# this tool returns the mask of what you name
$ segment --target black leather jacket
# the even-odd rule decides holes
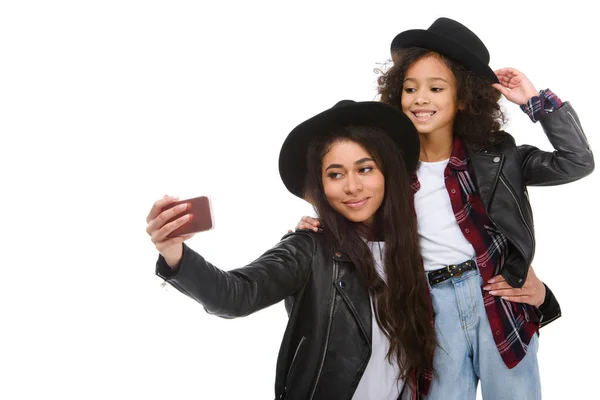
[[[351,400],[370,357],[372,320],[369,293],[359,280],[351,263],[340,251],[325,248],[322,234],[307,231],[299,231],[286,235],[279,244],[245,267],[226,272],[218,269],[184,244],[183,259],[174,274],[159,255],[156,273],[182,292],[202,304],[207,312],[225,318],[242,317],[284,300],[289,319],[281,345],[276,368],[275,398],[291,400]],[[402,399],[416,398],[416,394],[405,388]]]
[[[576,113],[567,101],[558,110],[546,115],[539,121],[555,151],[546,152],[529,145],[516,146],[513,138],[506,132],[503,140],[496,144],[476,150],[466,145],[471,167],[482,200],[488,215],[498,229],[504,233],[512,247],[501,274],[512,287],[522,287],[527,276],[528,269],[533,259],[535,250],[535,241],[533,217],[526,186],[538,186],[559,185],[575,181],[589,175],[595,168],[594,158]],[[542,326],[552,321],[560,316],[560,307],[548,288],[544,305],[539,309],[543,312]]]
[[[354,266],[339,250],[327,249],[323,243],[323,235],[309,231],[299,231],[285,235],[279,244],[245,267],[229,271],[222,271],[184,244],[182,261],[175,271],[169,268],[163,257],[159,256],[156,266],[156,274],[186,295],[202,304],[208,313],[224,318],[243,317],[284,300],[289,319],[282,341],[276,366],[275,399],[300,400],[351,399],[370,358],[372,319],[369,294],[356,275]],[[551,291],[547,288],[544,304],[540,308],[544,321],[552,321],[560,316],[560,308]],[[415,399],[418,394],[405,388],[401,399]]]
[[[516,146],[514,140],[509,134],[505,134],[505,139],[499,143],[475,151],[467,145],[471,165],[483,203],[490,218],[494,223],[506,236],[516,251],[506,264],[502,275],[512,287],[522,287],[526,278],[528,269],[534,255],[535,246],[533,216],[528,197],[526,186],[540,186],[559,185],[575,181],[589,175],[595,168],[593,155],[579,121],[578,116],[567,101],[562,107],[542,118],[540,122],[555,151],[551,152],[542,151],[535,147],[527,145]]]

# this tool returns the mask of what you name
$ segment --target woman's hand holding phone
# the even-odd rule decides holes
[[[176,197],[166,195],[161,199],[157,200],[152,207],[146,219],[147,225],[146,231],[150,236],[152,241],[169,266],[174,269],[178,266],[181,260],[183,251],[182,243],[192,237],[197,232],[213,229],[212,216],[209,199],[204,196],[181,201]]]

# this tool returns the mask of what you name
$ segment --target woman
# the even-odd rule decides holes
[[[436,343],[427,284],[421,268],[416,222],[410,191],[410,178],[416,167],[419,155],[419,136],[411,121],[397,108],[377,102],[343,101],[299,125],[289,134],[281,150],[279,164],[281,178],[291,193],[310,202],[326,225],[322,233],[300,232],[287,234],[279,244],[245,267],[226,272],[218,269],[183,243],[190,236],[168,239],[170,233],[186,222],[186,215],[166,224],[183,209],[161,210],[175,199],[164,198],[156,202],[149,213],[147,230],[160,253],[155,272],[182,292],[202,304],[209,313],[225,318],[242,317],[284,300],[289,317],[279,354],[276,371],[275,399],[375,399],[388,400],[416,398],[418,390],[416,378],[432,368],[432,356]]]

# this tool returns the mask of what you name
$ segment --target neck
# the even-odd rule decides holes
[[[357,230],[360,236],[367,240],[368,241],[373,241],[375,240],[375,236],[372,227],[372,225],[365,222],[361,223],[357,223]]]
[[[449,159],[452,152],[453,144],[453,138],[452,134],[440,134],[436,135],[432,133],[428,134],[420,134],[420,161],[427,162],[435,162]]]

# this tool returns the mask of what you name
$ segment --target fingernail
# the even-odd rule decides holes
[[[491,285],[487,285],[482,288],[485,290],[490,290],[491,289]]]
[[[489,291],[489,294],[494,295],[498,294],[497,293],[497,291]]]
[[[488,279],[488,283],[494,283],[495,281],[493,278],[489,280]]]

